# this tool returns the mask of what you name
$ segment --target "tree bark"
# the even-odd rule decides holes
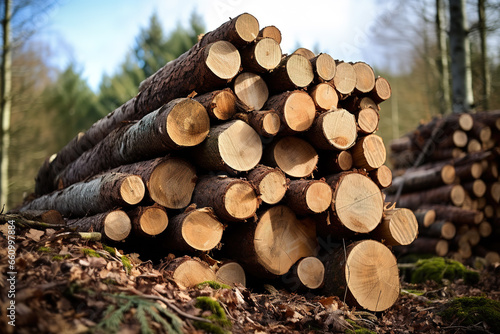
[[[99,232],[108,239],[116,242],[125,240],[130,233],[132,227],[130,219],[124,211],[118,210],[113,210],[108,212],[102,213],[87,217],[68,220],[67,227],[78,232]]]
[[[332,205],[332,189],[324,180],[294,180],[289,183],[288,188],[286,192],[285,199],[287,206],[291,208],[296,214],[300,215],[317,214],[325,211]]]
[[[409,170],[401,176],[395,177],[392,181],[392,186],[386,189],[385,192],[392,194],[397,193],[402,186],[401,193],[408,193],[437,187],[439,186],[452,184],[456,179],[455,168],[450,164],[446,164],[446,165],[428,169],[425,166],[417,169]]]
[[[201,283],[208,281],[215,281],[216,277],[214,272],[208,265],[208,264],[196,258],[192,258],[188,256],[184,256],[176,258],[169,263],[165,270],[170,277],[180,286],[186,288],[192,288]]]
[[[207,139],[193,149],[193,161],[200,167],[208,170],[217,171],[225,171],[231,174],[236,174],[240,172],[248,171],[255,167],[260,161],[262,154],[262,143],[259,136],[251,126],[240,120],[234,120],[213,127],[211,128]]]
[[[173,100],[158,110],[147,115],[139,122],[132,124],[125,124],[118,128],[92,149],[87,151],[64,170],[57,178],[57,184],[60,189],[110,169],[122,165],[153,158],[164,154],[170,151],[197,145],[205,139],[209,131],[209,117],[201,104],[191,99],[184,98]]]
[[[109,173],[85,182],[76,183],[69,187],[40,197],[28,203],[20,209],[20,211],[33,210],[44,210],[53,209],[58,211],[65,216],[72,217],[80,217],[99,213],[106,212],[116,207],[125,207],[137,204],[143,199],[145,192],[144,184],[139,176],[119,173]]]
[[[422,236],[434,238],[441,238],[447,240],[451,240],[455,237],[456,233],[456,228],[453,223],[448,221],[441,220],[434,223],[427,228],[419,230]]]
[[[448,38],[446,29],[445,18],[442,0],[436,0],[436,28],[437,42],[439,53],[440,86],[441,90],[440,109],[441,114],[446,114],[451,111],[450,90],[449,63],[448,44],[447,42]]]
[[[246,220],[254,215],[259,205],[259,200],[254,188],[250,183],[241,179],[219,176],[208,176],[200,179],[196,186],[193,197],[193,202],[199,207],[211,207],[217,216],[222,220],[232,222]]]
[[[168,250],[177,251],[192,253],[199,251],[210,251],[220,243],[224,229],[223,225],[218,219],[211,208],[205,207],[200,209],[187,210],[183,213],[172,217],[167,228],[163,243]]]
[[[282,127],[283,128],[279,131],[284,134],[292,134],[305,131],[309,129],[313,123],[315,116],[315,107],[313,99],[306,92],[295,90],[297,91],[288,91],[277,95],[271,96],[265,105],[265,109],[273,109],[280,115]]]
[[[130,218],[133,230],[135,235],[144,238],[150,238],[158,235],[162,233],[166,229],[169,224],[169,219],[166,210],[162,207],[158,205],[154,205],[152,206],[139,206],[132,210],[127,213]]]
[[[329,175],[341,172],[350,170],[352,167],[352,154],[348,151],[342,151],[338,152],[326,151],[327,152],[322,152],[319,161],[319,170],[321,173],[321,175]]]
[[[356,143],[357,133],[355,116],[342,108],[334,111],[329,111],[322,113],[316,118],[307,134],[308,141],[317,149],[332,150],[346,150],[352,147]]]
[[[277,139],[274,142],[267,146],[264,152],[262,163],[268,166],[274,167],[278,167],[286,174],[292,177],[301,178],[310,176],[316,168],[318,161],[318,155],[315,149],[305,140],[295,137],[290,136]]]
[[[434,210],[435,214],[436,220],[442,220],[449,221],[457,225],[472,225],[479,224],[483,220],[484,216],[482,212],[473,210],[467,210],[460,208],[447,205],[431,204],[422,205],[422,209]]]
[[[247,106],[248,106],[247,110],[261,110],[268,98],[269,94],[268,88],[266,82],[262,78],[262,77],[254,73],[247,72],[243,72],[236,77],[234,81],[234,91],[239,100],[243,102]]]
[[[248,173],[247,179],[252,183],[261,199],[263,202],[271,205],[276,204],[284,197],[288,186],[285,174],[278,168],[273,168],[262,165],[259,165]]]
[[[258,221],[233,225],[224,232],[224,249],[250,273],[258,277],[275,277],[287,273],[291,266],[301,258],[315,255],[317,244],[314,222],[309,220],[299,221],[291,209],[283,205],[278,205],[258,214]]]
[[[328,295],[344,296],[350,304],[375,312],[383,311],[391,307],[396,301],[400,292],[399,276],[396,258],[388,248],[379,242],[371,240],[363,240],[351,244],[345,248],[340,248],[330,256],[325,262],[325,285],[321,293]]]
[[[278,42],[271,38],[261,38],[240,49],[241,59],[243,70],[246,71],[256,73],[264,73],[274,70],[279,64],[282,57],[282,51]]]
[[[372,237],[388,246],[410,245],[416,238],[419,231],[417,219],[411,210],[403,208],[398,208],[396,209],[388,210],[384,211],[382,222],[371,232]]]
[[[201,48],[194,47],[187,56],[171,65],[167,65],[156,74],[150,85],[129,101],[92,125],[81,138],[71,141],[61,149],[51,164],[51,171],[49,175],[52,180],[76,158],[99,143],[118,126],[121,122],[141,119],[146,115],[161,107],[166,103],[176,98],[186,96],[193,91],[200,93],[208,92],[222,87],[237,74],[240,66],[240,60],[239,53],[233,45],[224,41],[219,41]],[[43,189],[45,193],[52,191],[52,189]]]
[[[394,248],[400,253],[404,253],[405,254],[409,253],[424,254],[431,254],[439,256],[444,256],[448,254],[449,249],[449,245],[448,241],[441,239],[435,238],[419,237],[411,244],[407,246]]]

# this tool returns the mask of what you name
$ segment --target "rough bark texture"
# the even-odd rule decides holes
[[[453,183],[455,179],[455,168],[450,164],[439,166],[430,169],[424,168],[409,170],[401,176],[395,177],[390,188],[386,189],[386,193],[394,193],[398,192],[400,187],[402,187],[402,193],[405,193],[423,190]]]
[[[68,220],[67,227],[78,232],[99,232],[109,240],[116,242],[124,240],[129,234],[132,228],[131,221],[125,212],[120,210],[114,210],[107,212],[82,218]]]
[[[434,254],[438,256],[444,256],[448,254],[449,249],[449,245],[448,241],[441,239],[435,238],[419,237],[411,244],[407,246],[401,248],[400,250],[405,253],[430,254]]]
[[[198,207],[211,207],[219,218],[225,221],[241,221],[253,217],[259,205],[259,201],[254,188],[249,182],[239,179],[221,176],[202,177],[197,184],[194,192],[193,201]]]
[[[294,180],[289,183],[288,188],[286,192],[285,199],[287,206],[291,208],[296,214],[300,215],[317,214],[326,211],[331,206],[332,200],[332,190],[326,182],[322,180]]]
[[[262,155],[262,143],[259,136],[251,126],[240,120],[235,120],[212,127],[207,139],[202,143],[193,149],[193,159],[198,166],[202,168],[214,171],[225,171],[232,174],[250,170],[258,164]]]
[[[183,98],[173,100],[158,110],[149,114],[136,123],[123,125],[114,131],[97,145],[83,154],[66,168],[58,177],[57,183],[59,189],[63,188],[97,174],[118,166],[156,157],[177,149],[197,145],[205,139],[209,131],[209,118],[203,106],[192,99]]]
[[[247,272],[259,277],[274,277],[285,274],[295,262],[304,257],[315,255],[317,244],[314,222],[309,220],[299,221],[291,209],[283,205],[278,205],[260,213],[257,222],[250,222],[230,226],[224,234],[225,250],[244,267]]]
[[[119,173],[109,173],[88,181],[74,184],[67,188],[40,197],[30,202],[21,208],[20,211],[31,210],[44,210],[53,209],[58,211],[65,216],[80,217],[105,212],[117,207],[125,207],[139,203],[143,199],[145,192],[145,188],[144,184],[139,176]]]
[[[382,221],[371,234],[376,239],[388,246],[410,245],[414,241],[418,234],[418,223],[415,216],[411,210],[403,208],[396,208],[398,209],[386,210],[384,213]]]
[[[399,207],[403,207],[413,209],[419,208],[422,204],[443,203],[450,203],[459,207],[464,202],[465,198],[465,191],[461,185],[446,185],[441,187],[433,188],[428,190],[417,192],[408,193],[401,195],[397,203]],[[388,196],[386,201],[394,201],[395,197]]]
[[[360,306],[371,311],[382,311],[387,309],[395,303],[399,295],[400,291],[399,276],[396,259],[389,249],[381,243],[371,240],[365,240],[350,244],[345,248],[340,248],[325,261],[325,285],[322,293],[329,295],[344,296],[349,303]]]
[[[203,208],[191,210],[175,216],[170,220],[167,232],[164,237],[164,244],[167,249],[175,251],[181,251],[191,253],[198,251],[208,251],[216,247],[219,243],[222,237],[223,231],[223,226],[215,215],[212,208]]]
[[[473,225],[478,224],[482,221],[484,216],[481,212],[474,210],[467,210],[447,205],[442,205],[434,204],[432,205],[424,205],[423,208],[426,209],[433,210],[435,213],[436,220],[443,220],[450,221],[457,225]]]
[[[278,168],[273,168],[262,165],[259,165],[248,174],[247,179],[252,183],[261,199],[263,202],[272,205],[278,203],[285,195],[287,188],[287,180],[285,174]]]
[[[352,147],[356,142],[357,134],[355,116],[343,109],[333,111],[330,111],[322,113],[315,119],[311,128],[307,133],[308,140],[316,149],[335,150],[346,150]]]
[[[57,175],[73,161],[85,152],[96,145],[115,129],[121,122],[141,119],[146,115],[161,107],[172,99],[186,96],[193,91],[200,93],[211,91],[224,86],[226,82],[236,75],[240,66],[240,59],[239,54],[235,47],[226,41],[219,41],[201,48],[192,48],[188,56],[177,62],[175,66],[168,66],[158,75],[154,76],[150,85],[133,98],[106,116],[95,123],[80,137],[69,142],[57,155],[50,165],[51,171],[48,173],[50,180],[43,183],[50,185]],[[50,192],[53,188],[41,189],[45,193]]]

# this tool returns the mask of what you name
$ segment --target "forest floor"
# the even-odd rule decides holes
[[[481,269],[479,284],[467,285],[461,279],[443,284],[433,282],[417,285],[402,282],[402,290],[398,301],[386,311],[377,313],[365,312],[346,305],[337,297],[318,296],[312,293],[298,294],[276,289],[270,284],[257,289],[247,289],[239,285],[230,289],[217,287],[212,284],[189,289],[179,288],[165,273],[165,266],[173,256],[168,256],[160,263],[142,262],[136,254],[127,254],[96,241],[86,241],[72,235],[62,234],[51,229],[44,230],[11,228],[7,225],[0,225],[0,333],[174,333],[178,332],[191,333],[378,333],[492,333],[499,332],[498,303],[488,306],[487,312],[474,310],[465,317],[457,313],[451,316],[444,316],[455,300],[474,300],[460,297],[486,297],[478,300],[500,301],[500,267],[491,266]],[[15,255],[9,245],[10,234],[10,245],[16,247]]]

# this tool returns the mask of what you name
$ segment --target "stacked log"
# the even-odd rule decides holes
[[[423,237],[409,247],[400,250],[406,252],[426,252],[452,256],[459,260],[466,260],[474,255],[498,259],[498,248],[494,240],[500,229],[500,210],[498,210],[500,199],[500,181],[498,167],[500,160],[500,110],[473,114],[455,114],[444,117],[436,118],[425,124],[421,124],[415,131],[391,142],[391,160],[393,164],[395,177],[392,186],[386,189],[387,201],[396,201],[398,205],[413,209],[419,219],[420,233]],[[419,167],[411,167],[420,158]],[[429,215],[424,219],[423,214]]]
[[[41,167],[37,177],[36,199],[24,205],[21,210],[55,209],[71,220],[69,225],[72,229],[101,231],[112,242],[131,241],[139,254],[143,248],[164,256],[171,252],[179,256],[166,269],[178,284],[189,287],[203,281],[217,279],[230,284],[245,284],[246,276],[286,280],[293,289],[320,289],[326,293],[346,293],[353,304],[375,311],[383,311],[394,303],[399,291],[399,277],[390,246],[410,244],[416,238],[418,227],[416,218],[410,210],[385,206],[382,190],[392,183],[392,172],[385,166],[386,152],[382,139],[378,136],[379,104],[390,97],[391,89],[386,79],[376,76],[369,64],[338,61],[325,53],[317,55],[304,48],[285,56],[280,49],[281,33],[273,25],[260,30],[256,19],[248,14],[242,14],[205,35],[192,49],[168,64],[142,83],[138,95],[96,123],[84,134],[77,137]],[[224,261],[207,260],[210,251]],[[205,261],[190,257],[201,256]]]

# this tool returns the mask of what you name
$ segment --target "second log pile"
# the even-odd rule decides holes
[[[397,201],[398,205],[414,209],[420,225],[420,238],[404,251],[448,255],[463,261],[474,255],[486,258],[487,262],[493,263],[500,261],[500,248],[497,241],[500,234],[500,181],[498,167],[500,156],[500,110],[473,114],[456,114],[434,119],[428,123],[420,125],[415,131],[391,143],[391,159],[395,167],[393,185],[387,189],[387,201]],[[425,153],[420,167],[409,169],[416,160],[421,152]],[[425,145],[428,138],[432,138],[429,145]],[[398,189],[401,195],[397,198]]]
[[[379,104],[391,96],[390,84],[382,77],[376,78],[369,64],[337,61],[325,53],[317,55],[306,49],[299,49],[291,55],[282,55],[279,30],[272,26],[261,29],[253,15],[242,14],[203,36],[193,48],[143,82],[138,95],[102,119],[45,162],[37,176],[36,199],[24,205],[21,210],[59,209],[73,229],[101,231],[110,240],[133,242],[138,249],[165,255],[172,252],[179,256],[167,268],[179,285],[191,286],[202,281],[217,279],[229,283],[245,283],[245,275],[266,278],[281,278],[295,288],[322,288],[324,293],[346,296],[351,303],[373,311],[380,311],[392,306],[399,294],[399,277],[395,257],[387,246],[411,244],[417,234],[417,222],[411,210],[386,207],[381,190],[391,184],[393,174],[385,165],[386,153],[382,139],[374,133],[378,128]],[[205,254],[209,252],[224,261],[203,261],[186,255],[210,259]]]

